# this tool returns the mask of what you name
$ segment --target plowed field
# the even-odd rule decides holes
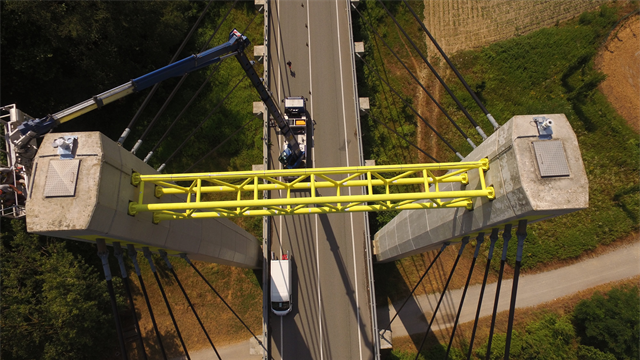
[[[640,132],[640,15],[635,15],[625,21],[616,29],[612,33],[597,58],[596,62],[598,69],[606,74],[607,78],[599,87],[620,115],[627,120],[629,124],[636,132]]]
[[[516,36],[523,35],[542,28],[551,26],[579,15],[583,12],[595,8],[606,1],[602,0],[425,0],[424,21],[426,26],[447,54],[452,54],[458,51],[475,48]],[[430,51],[431,56],[435,53]]]

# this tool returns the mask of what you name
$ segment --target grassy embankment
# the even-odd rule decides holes
[[[618,19],[630,9],[606,6],[602,11],[589,12],[572,21],[499,43],[478,50],[463,52],[452,57],[456,65],[500,124],[519,114],[565,113],[577,134],[590,184],[590,209],[529,226],[523,261],[524,271],[534,271],[559,262],[569,261],[619,239],[628,238],[638,227],[639,198],[638,191],[638,137],[615,111],[596,87],[605,76],[594,70],[594,58],[605,36]],[[434,255],[423,254],[378,267],[376,273],[376,287],[379,303],[403,298],[418,279]],[[372,157],[382,153],[384,159],[392,158],[397,147],[377,148],[384,128],[369,120],[369,137],[365,143]],[[448,83],[485,130],[491,129],[488,121],[457,82],[452,78]],[[462,154],[467,154],[471,149],[445,118],[437,120],[443,134]],[[364,92],[376,99],[390,98],[387,90],[380,86],[375,76],[365,71],[366,88]],[[388,33],[388,42],[400,49],[403,45],[397,38],[395,26],[383,16],[377,28],[380,33]],[[456,249],[448,249],[443,264],[437,265],[435,278],[443,279],[451,266]],[[390,73],[395,61],[381,45],[372,46],[366,56],[382,54]],[[443,103],[456,120],[463,116],[450,99],[443,97]],[[418,293],[437,291],[442,281],[433,278],[431,283],[418,289]],[[385,101],[371,102],[385,110],[374,110],[395,115],[391,100]],[[383,224],[388,215],[373,215],[373,229]],[[453,276],[452,288],[464,285],[464,274]],[[478,142],[470,126],[465,121],[459,120],[460,126]],[[446,157],[445,148],[440,144],[441,161],[455,160],[453,153]],[[459,266],[464,268],[471,258],[469,250]],[[477,266],[484,266],[487,251],[485,247]],[[513,264],[516,248],[511,247],[508,261]],[[406,78],[391,79],[401,86]],[[401,87],[410,98],[409,85]],[[475,283],[482,281],[479,275],[471,280]],[[405,23],[407,30],[418,26]],[[398,119],[391,115],[386,118],[380,115],[381,119]]]
[[[590,183],[590,209],[530,226],[523,264],[525,270],[534,271],[578,258],[586,253],[601,251],[608,244],[620,239],[635,240],[634,230],[638,229],[638,136],[634,134],[596,88],[604,76],[593,69],[593,60],[605,36],[619,17],[630,10],[604,7],[602,11],[591,12],[565,24],[489,46],[481,50],[465,52],[454,56],[454,61],[491,112],[501,124],[516,114],[565,113],[577,133]],[[377,266],[376,283],[379,304],[403,298],[430,262],[435,254],[422,254],[387,265]],[[455,249],[448,249],[429,280],[419,289],[418,293],[438,291],[455,257]],[[485,130],[492,128],[459,85],[451,81],[453,89]],[[465,155],[470,149],[451,126],[442,128],[444,135]],[[385,92],[369,84],[369,96],[383,97]],[[443,100],[450,112],[460,119],[461,113],[455,110],[451,100]],[[454,277],[451,287],[462,287],[465,274]],[[477,266],[482,268],[487,255],[484,248],[483,258],[479,259]],[[459,266],[467,269],[470,258],[469,254]],[[387,25],[383,20],[377,30],[383,32]],[[461,121],[461,124],[470,135],[473,131]],[[509,259],[513,262],[515,248],[511,249]],[[477,273],[472,282],[476,283],[482,280]],[[531,321],[525,313],[522,323]],[[379,150],[369,149],[373,155]]]

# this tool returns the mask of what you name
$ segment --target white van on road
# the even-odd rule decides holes
[[[270,270],[271,272],[271,309],[273,313],[279,316],[283,316],[292,311],[291,268],[291,258],[288,253],[282,255],[282,259],[278,260],[273,252],[272,253]]]

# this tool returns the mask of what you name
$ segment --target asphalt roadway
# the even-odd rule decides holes
[[[293,311],[281,318],[270,312],[270,351],[273,359],[374,359],[373,316],[371,308],[365,233],[366,213],[349,214],[280,216],[272,218],[271,248],[279,257],[288,251],[293,258]],[[270,1],[269,16],[268,80],[274,99],[279,102],[286,96],[303,96],[307,98],[307,110],[315,124],[308,152],[311,167],[340,167],[361,165],[352,61],[348,1],[332,1]],[[284,140],[272,130],[269,169],[281,169],[277,159]],[[307,190],[292,195],[302,197],[311,196]],[[273,191],[270,197],[277,198],[284,194]],[[351,189],[353,195],[358,194],[362,189]],[[318,196],[331,194],[320,190]],[[291,69],[286,65],[291,61]]]

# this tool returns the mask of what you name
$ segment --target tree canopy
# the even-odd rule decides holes
[[[11,230],[3,229],[0,249],[2,278],[0,283],[2,290],[1,316],[2,334],[1,356],[5,359],[84,359],[100,357],[104,354],[112,353],[111,349],[116,342],[115,331],[107,289],[100,275],[95,268],[86,264],[84,260],[74,255],[66,249],[63,241],[26,233],[25,222],[18,220],[10,221]],[[7,221],[3,221],[6,228]]]
[[[640,355],[638,342],[640,338],[640,298],[638,286],[630,287],[615,288],[604,294],[597,292],[590,299],[581,301],[575,308],[573,320],[581,343],[612,354],[618,359],[638,359]]]

